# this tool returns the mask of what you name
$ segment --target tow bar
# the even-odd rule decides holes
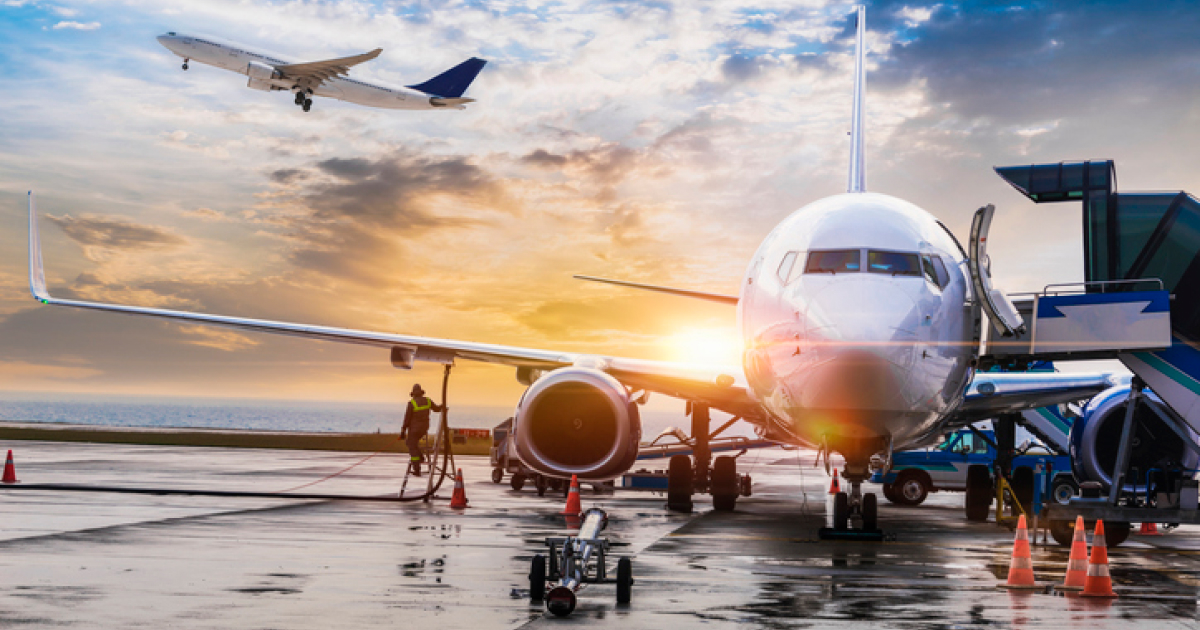
[[[585,584],[616,583],[617,604],[626,604],[630,603],[633,580],[631,559],[627,557],[619,558],[616,579],[607,577],[606,557],[609,547],[608,540],[599,536],[609,523],[606,512],[598,508],[586,510],[577,536],[561,538],[547,538],[548,558],[540,554],[534,556],[529,576],[531,601],[545,601],[548,612],[560,617],[565,617],[575,610],[577,600],[576,593]]]

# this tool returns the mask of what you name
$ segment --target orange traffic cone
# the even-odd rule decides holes
[[[1107,597],[1114,598],[1119,596],[1113,591],[1111,578],[1109,570],[1106,543],[1102,521],[1097,521],[1093,536],[1092,552],[1088,565],[1086,579],[1082,595],[1088,597]]]
[[[1041,588],[1035,581],[1033,572],[1030,545],[1025,516],[1023,513],[1019,518],[1010,564],[1008,579],[1005,587],[1011,589],[1037,589]]]
[[[18,481],[15,474],[15,469],[12,450],[8,450],[7,457],[3,472],[3,476],[0,482],[8,484],[17,483]]]
[[[1157,536],[1161,535],[1157,528],[1156,524],[1152,522],[1150,523],[1145,523],[1141,523],[1141,525],[1138,534],[1141,535]]]
[[[581,507],[578,480],[576,475],[572,475],[570,487],[565,506],[561,513],[564,515],[578,515],[582,512]]]
[[[838,473],[836,468],[834,468],[831,483],[828,494],[836,494],[840,492],[840,485],[838,479]]]
[[[455,484],[450,504],[450,507],[456,509],[468,508],[468,502],[465,491],[463,475],[460,467],[457,471]]]
[[[1077,516],[1072,544],[1064,582],[1056,588],[1061,591],[1075,591],[1082,590],[1086,582],[1088,565],[1088,556],[1085,526],[1082,516]]]

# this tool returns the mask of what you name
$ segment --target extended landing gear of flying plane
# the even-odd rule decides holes
[[[182,69],[186,72],[189,68],[188,62],[190,61],[189,59],[185,59],[182,65]]]
[[[309,96],[311,91],[296,87],[294,103],[298,106],[301,106],[304,112],[309,112],[312,106],[312,100]]]

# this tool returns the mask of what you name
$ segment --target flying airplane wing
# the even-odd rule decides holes
[[[574,365],[597,368],[608,373],[631,388],[659,393],[699,403],[751,420],[763,417],[763,412],[750,395],[742,369],[738,366],[712,367],[544,350],[389,333],[190,312],[54,298],[48,293],[43,266],[37,218],[32,192],[29,197],[30,288],[34,298],[44,304],[153,317],[178,321],[392,349],[394,363],[397,357],[409,365],[414,361],[445,363],[457,358],[535,370],[549,370]]]
[[[286,77],[310,88],[314,88],[330,78],[348,73],[350,67],[373,59],[379,56],[382,51],[381,47],[366,53],[347,57],[321,61],[281,65],[274,67]]]

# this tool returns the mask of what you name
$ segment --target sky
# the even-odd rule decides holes
[[[397,371],[382,350],[39,306],[27,288],[26,191],[36,191],[50,292],[58,296],[513,345],[667,360],[738,362],[734,308],[572,280],[576,273],[733,294],[756,246],[788,213],[846,188],[853,26],[847,2],[584,2],[310,2],[130,0],[0,0],[0,375],[0,391],[72,395],[402,401],[413,381],[436,387],[439,366]],[[1200,10],[1186,2],[882,2],[868,3],[867,189],[904,198],[930,211],[964,239],[974,209],[991,202],[998,208],[989,245],[996,284],[1012,293],[1082,279],[1081,217],[1077,204],[1033,205],[994,175],[993,166],[1115,158],[1121,190],[1200,190]],[[466,95],[478,100],[463,111],[389,112],[320,98],[306,115],[288,94],[251,91],[240,76],[194,62],[188,72],[154,37],[168,31],[209,34],[299,59],[319,60],[383,48],[382,56],[352,70],[351,77],[397,85],[416,84],[473,55],[490,61]],[[459,363],[453,396],[462,403],[513,405],[522,391],[510,368]]]

